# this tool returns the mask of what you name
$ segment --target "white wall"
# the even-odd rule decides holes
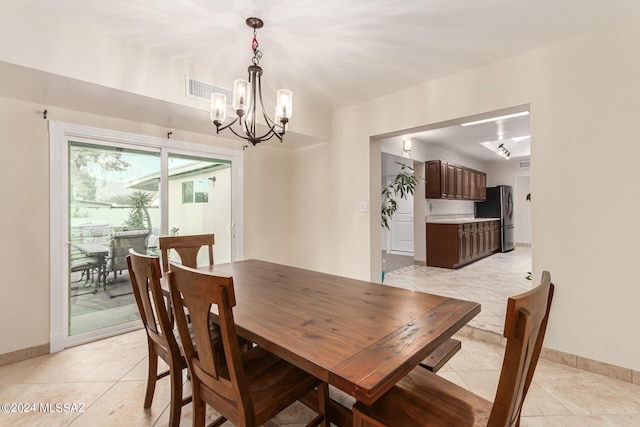
[[[635,195],[640,194],[640,180],[636,179],[634,162],[640,157],[640,145],[634,142],[640,131],[637,101],[640,97],[640,21],[568,41],[435,81],[363,104],[345,108],[334,113],[332,141],[312,153],[301,153],[296,162],[311,163],[316,155],[327,164],[321,178],[328,181],[327,191],[296,194],[294,205],[330,205],[335,230],[323,234],[310,231],[317,217],[309,216],[306,226],[298,224],[294,230],[314,242],[314,247],[326,248],[325,259],[314,266],[341,274],[363,278],[379,278],[378,251],[381,246],[377,210],[372,208],[370,215],[358,214],[357,202],[368,197],[372,207],[379,204],[380,161],[379,142],[370,136],[389,134],[425,125],[529,103],[531,109],[532,155],[533,169],[531,179],[534,277],[539,277],[542,270],[549,270],[557,288],[545,345],[551,348],[632,369],[640,370],[640,340],[630,339],[636,335],[635,325],[640,324],[637,302],[640,298],[635,268],[640,229],[631,227],[640,212],[640,203]],[[306,264],[307,247],[300,246],[294,261]],[[616,203],[616,221],[609,221],[612,203]],[[612,160],[612,153],[625,153]]]
[[[531,246],[532,242],[532,233],[531,224],[532,218],[531,201],[527,201],[527,196],[531,194],[530,176],[515,176],[513,180],[514,214],[514,241],[516,245],[527,246]]]
[[[518,169],[518,161],[529,160],[528,158],[519,158],[517,159],[513,158],[509,160],[502,160],[491,162],[486,162],[485,167],[487,174],[487,187],[491,187],[499,185],[513,185],[514,181],[514,177],[527,177],[531,176],[531,169]]]
[[[294,184],[291,178],[291,161],[292,151],[270,146],[266,145],[246,150],[244,163],[245,177],[250,177],[251,192],[245,192],[244,202],[245,222],[244,226],[245,244],[244,256],[248,259],[255,258],[273,262],[287,263],[291,256],[291,245],[290,224],[292,220],[292,200],[290,196]]]

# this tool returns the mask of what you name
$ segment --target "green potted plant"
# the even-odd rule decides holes
[[[151,194],[143,191],[134,191],[129,197],[132,209],[125,221],[125,225],[128,230],[142,230],[147,229],[150,236],[152,233],[152,226],[150,214],[148,208],[152,200]]]
[[[389,221],[397,209],[396,197],[398,197],[406,199],[409,194],[413,195],[415,187],[419,180],[415,177],[413,168],[405,164],[397,162],[401,166],[401,170],[395,177],[392,182],[383,189],[381,193],[382,198],[381,211],[381,225],[389,230],[388,220]]]

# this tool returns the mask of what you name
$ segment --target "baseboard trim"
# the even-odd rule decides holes
[[[50,353],[50,347],[49,343],[40,345],[26,348],[2,354],[0,354],[0,366],[4,366],[45,355]]]
[[[546,360],[592,373],[599,374],[608,377],[635,384],[640,386],[640,371],[622,367],[564,352],[543,347],[540,358]],[[506,339],[500,334],[493,332],[483,330],[467,325],[457,333],[457,335],[476,339],[482,341],[503,346],[506,344]]]

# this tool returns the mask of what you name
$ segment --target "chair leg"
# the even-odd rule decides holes
[[[152,403],[153,398],[157,379],[158,355],[152,350],[151,343],[149,343],[149,353],[148,360],[149,358],[148,372],[147,385],[144,404],[144,408],[150,408]]]
[[[192,401],[193,407],[193,427],[205,427],[206,406],[204,402],[200,399],[200,392],[196,389],[200,387],[196,383],[192,383],[193,397]],[[194,381],[194,379],[191,380]]]
[[[331,425],[330,420],[330,406],[329,389],[328,384],[323,382],[323,383],[317,386],[317,408],[313,408],[318,414],[304,427],[315,427],[319,426],[324,427],[328,427]]]
[[[172,366],[170,372],[171,391],[170,412],[170,419],[169,426],[174,427],[178,427],[180,423],[181,410],[182,406],[182,391],[183,387],[182,378],[182,370],[179,362],[171,361]]]
[[[321,411],[323,412],[324,418],[321,424],[320,423],[321,427],[330,427],[330,419],[329,421],[330,413],[330,407],[329,388],[327,383],[324,382],[317,387],[318,397],[318,405]]]

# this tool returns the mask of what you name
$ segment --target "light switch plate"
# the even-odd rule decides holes
[[[368,212],[368,203],[365,201],[363,201],[359,203],[359,211],[362,212]]]

